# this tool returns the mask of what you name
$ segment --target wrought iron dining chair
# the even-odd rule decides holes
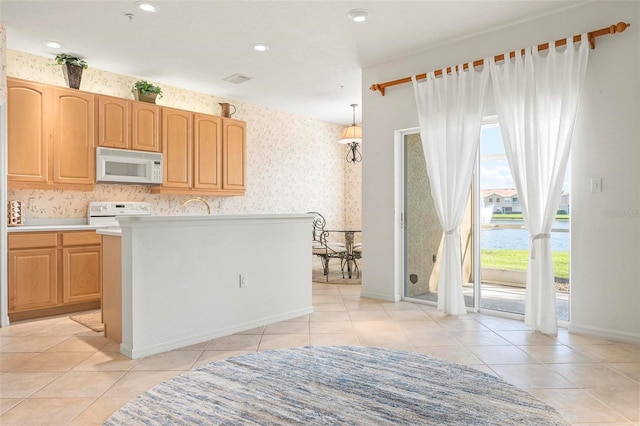
[[[358,243],[356,244],[355,244],[352,250],[353,259],[352,259],[354,263],[358,278],[360,278],[360,271],[356,259],[361,259],[362,257],[362,243]]]
[[[326,281],[328,282],[329,272],[329,261],[333,258],[337,258],[341,260],[341,264],[342,266],[347,254],[347,250],[344,244],[332,242],[328,241],[329,232],[325,231],[326,221],[324,217],[319,212],[308,212],[315,215],[313,222],[312,237],[312,253],[321,259],[323,268],[323,272],[326,277]],[[344,277],[344,269],[342,268],[343,279]]]

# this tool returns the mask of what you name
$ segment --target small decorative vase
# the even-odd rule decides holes
[[[136,100],[143,102],[151,103],[155,104],[156,103],[157,93],[152,92],[148,92],[145,94],[141,93],[141,91],[139,90],[134,91]]]
[[[223,117],[230,118],[236,111],[236,107],[233,105],[229,103],[218,103],[221,107],[221,116]],[[233,111],[231,111],[231,108],[233,108]]]
[[[68,87],[75,89],[79,89],[80,87],[83,70],[83,67],[78,65],[70,64],[66,63],[63,67],[63,73]]]

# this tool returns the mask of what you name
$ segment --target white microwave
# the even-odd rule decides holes
[[[149,185],[158,185],[162,184],[163,178],[163,158],[162,153],[117,149],[98,147],[96,150],[96,182],[126,183],[130,184]]]

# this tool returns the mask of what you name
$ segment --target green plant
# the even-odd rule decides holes
[[[83,69],[87,69],[88,65],[84,59],[71,55],[62,53],[55,56],[55,60],[58,65],[70,64],[82,67]]]
[[[143,80],[138,80],[134,85],[132,92],[136,90],[140,92],[141,94],[146,96],[149,93],[153,93],[157,94],[162,99],[162,89],[158,86],[156,86],[148,82]]]

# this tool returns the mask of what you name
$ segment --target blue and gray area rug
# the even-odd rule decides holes
[[[325,347],[312,346],[253,353],[211,363],[160,384],[128,403],[106,421],[106,425],[390,425],[566,425],[558,413],[526,392],[495,377],[470,368],[420,354],[376,348],[341,346]]]

